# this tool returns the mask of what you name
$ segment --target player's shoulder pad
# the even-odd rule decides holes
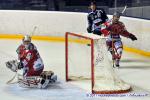
[[[30,43],[29,46],[29,48],[27,49],[31,50],[35,49],[35,45],[32,43]]]
[[[125,26],[123,22],[119,21],[118,23],[124,26]]]
[[[88,15],[94,14],[93,13],[93,12],[89,12]]]
[[[105,12],[103,8],[100,8],[96,10],[100,12],[103,13]]]

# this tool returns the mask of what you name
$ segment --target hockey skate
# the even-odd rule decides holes
[[[121,66],[119,64],[120,60],[118,59],[116,59],[115,62],[115,66],[119,68]]]

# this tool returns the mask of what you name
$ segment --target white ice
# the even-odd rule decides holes
[[[5,65],[5,62],[9,60],[16,59],[17,59],[17,55],[15,51],[18,46],[21,42],[21,40],[6,40],[0,39],[0,98],[3,100],[91,100],[95,99],[102,100],[142,100],[150,100],[150,58],[144,57],[137,54],[130,53],[128,52],[124,52],[123,55],[121,62],[121,68],[119,69],[115,69],[116,73],[118,73],[119,77],[131,85],[133,88],[132,92],[131,92],[127,94],[115,95],[107,97],[102,95],[90,95],[90,90],[91,86],[90,82],[68,82],[70,83],[65,82],[65,43],[63,42],[53,42],[37,41],[33,41],[33,42],[37,47],[43,59],[45,66],[45,70],[51,70],[55,72],[58,76],[58,80],[56,84],[54,84],[50,85],[47,89],[32,89],[22,88],[20,87],[16,84],[11,84],[9,85],[5,83],[9,80],[9,79],[13,77],[14,73],[9,70]]]

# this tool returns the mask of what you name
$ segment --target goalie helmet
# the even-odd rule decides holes
[[[29,35],[25,35],[22,40],[23,42],[27,42],[25,41],[30,42],[31,42],[31,37]]]

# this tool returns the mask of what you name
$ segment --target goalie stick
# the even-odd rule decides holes
[[[14,80],[18,73],[17,74],[18,70],[18,64],[16,67],[16,71],[14,75],[10,80],[5,83],[8,84],[13,84],[18,82],[11,82]]]
[[[17,71],[14,76],[8,81],[5,83],[7,84],[13,84],[18,82],[14,82],[12,83],[12,82],[15,78],[17,75]]]
[[[37,26],[34,26],[32,31],[31,32],[30,31],[28,35],[32,37],[34,35],[37,28]],[[28,34],[18,33],[20,35],[26,35]]]
[[[17,72],[18,68],[15,73],[11,79],[6,82],[6,84],[14,84],[12,83],[11,83],[15,78],[17,76]],[[6,55],[7,56],[9,56],[9,58],[14,58],[16,57],[12,55],[2,51],[0,51],[2,53]],[[15,81],[14,83],[16,83]]]
[[[112,45],[111,43],[112,47],[112,59],[113,63],[112,61],[112,66],[115,67],[114,65],[115,61],[114,54],[115,56],[114,45],[114,40],[112,35],[111,34],[112,41]]]

